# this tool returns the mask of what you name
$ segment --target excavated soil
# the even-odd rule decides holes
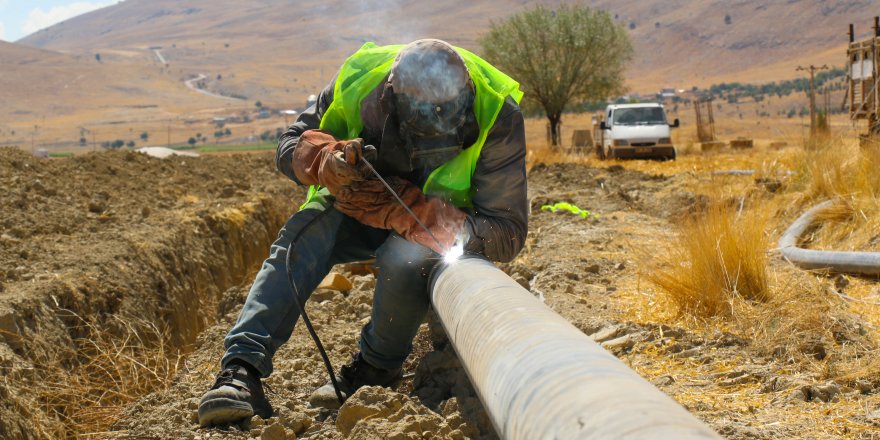
[[[288,209],[268,209],[259,233],[270,237],[299,195],[273,171],[269,156],[158,160],[122,153],[48,162],[5,151],[0,160],[0,181],[17,191],[0,199],[5,210],[20,207],[24,214],[4,218],[1,262],[16,269],[5,274],[2,308],[15,298],[34,298],[46,312],[10,319],[0,315],[5,337],[3,368],[41,358],[23,344],[16,345],[8,333],[30,336],[57,318],[51,297],[81,313],[122,314],[156,301],[144,316],[173,325],[181,309],[199,317],[198,325],[184,326],[181,345],[196,339],[173,382],[127,406],[121,416],[103,432],[88,437],[104,438],[183,439],[498,438],[454,353],[437,325],[424,324],[405,367],[406,380],[394,390],[369,387],[357,392],[339,411],[310,407],[307,396],[328,379],[320,357],[302,324],[275,357],[275,373],[265,381],[276,416],[265,421],[257,417],[242,425],[205,429],[198,427],[196,411],[200,395],[210,387],[223,351],[222,338],[235,320],[252,280],[246,268],[217,280],[229,260],[224,253],[252,237],[246,228],[227,228],[224,238],[210,237],[214,218],[236,205],[284,206]],[[728,438],[868,438],[880,425],[879,381],[830,382],[814,368],[802,368],[799,360],[759,349],[754,340],[722,330],[704,331],[631,317],[626,298],[646,292],[639,268],[673,232],[674,226],[683,216],[704,207],[707,198],[693,190],[694,174],[653,175],[614,165],[601,168],[573,164],[539,165],[530,170],[530,231],[526,247],[515,261],[500,267],[536,296]],[[369,318],[374,277],[348,267],[335,268],[353,283],[350,291],[318,290],[307,307],[335,367],[351,359],[361,327]],[[27,382],[4,381],[1,390],[21,403],[4,403],[0,437],[52,437],[14,422],[32,402],[23,391]],[[119,292],[123,295],[55,295],[47,283],[89,275],[97,291]],[[822,349],[834,355],[849,343],[869,339],[872,332],[852,330],[853,325],[840,330],[839,340],[823,341]],[[540,206],[564,200],[594,213],[588,218],[542,211]],[[169,293],[213,281],[215,291],[200,294],[197,304]],[[262,259],[269,238],[253,239],[246,258],[234,258],[243,266]],[[58,326],[57,342],[71,345],[70,327]],[[167,287],[169,276],[185,287],[177,290]],[[712,398],[694,400],[691,396],[704,392]],[[170,255],[174,263],[163,262],[161,255]],[[843,410],[864,407],[861,414]],[[221,265],[204,263],[221,257]]]
[[[94,406],[117,405],[132,396],[114,399],[107,395],[129,392],[113,385],[80,378],[97,366],[89,356],[115,357],[115,366],[121,366],[120,351],[150,353],[150,347],[166,347],[169,355],[188,352],[197,335],[213,321],[220,293],[244,280],[264,256],[279,227],[303,195],[272,169],[272,156],[242,156],[234,158],[171,158],[162,160],[131,152],[108,152],[60,160],[37,159],[18,149],[0,149],[0,209],[3,213],[0,223],[0,368],[4,371],[0,387],[0,438],[56,438],[74,435],[84,409],[69,403],[88,396]],[[98,340],[113,341],[105,347],[94,344]],[[134,336],[123,344],[114,343]]]

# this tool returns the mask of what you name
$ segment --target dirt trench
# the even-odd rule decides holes
[[[248,424],[208,429],[198,428],[196,412],[200,396],[209,388],[221,354],[223,335],[234,322],[249,287],[249,282],[227,291],[219,309],[221,322],[205,331],[171,388],[149,395],[129,407],[111,437],[206,439],[285,438],[335,439],[413,438],[490,439],[499,438],[450,344],[434,320],[423,325],[416,339],[413,352],[404,367],[407,378],[397,389],[367,388],[357,393],[337,412],[309,406],[309,393],[327,381],[327,374],[311,339],[301,324],[274,358],[275,372],[265,381],[276,415],[267,421],[256,417]],[[516,261],[499,267],[585,331],[611,323],[606,319],[615,281],[632,273],[615,268],[622,263],[633,264],[612,237],[619,232],[617,217],[633,216],[662,225],[666,217],[690,208],[698,202],[696,196],[669,189],[677,184],[674,179],[626,171],[619,167],[606,170],[574,165],[538,166],[530,172],[531,228],[527,246]],[[347,362],[354,351],[361,327],[369,320],[375,277],[335,268],[353,282],[349,291],[317,290],[307,307],[335,367]],[[541,205],[565,200],[595,211],[602,220],[585,220],[578,217],[541,211]],[[571,244],[577,249],[602,249],[597,253],[572,251]],[[653,212],[657,217],[646,217],[641,211]]]
[[[166,386],[163,378],[146,378],[133,385],[126,375],[145,370],[93,371],[132,366],[132,362],[152,365],[163,360],[130,358],[164,355],[172,366],[179,355],[189,352],[198,334],[216,321],[216,308],[222,292],[248,278],[265,256],[281,225],[295,208],[303,193],[273,170],[272,157],[265,155],[231,158],[174,158],[162,160],[131,152],[108,152],[61,160],[41,160],[15,149],[0,150],[0,181],[5,189],[0,196],[0,245],[0,367],[4,371],[0,386],[0,438],[16,439],[77,437],[114,419],[119,406],[144,391]],[[108,364],[105,359],[112,354],[119,357]]]

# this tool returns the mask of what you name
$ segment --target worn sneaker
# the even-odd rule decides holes
[[[390,370],[375,367],[366,362],[358,352],[349,364],[342,367],[337,378],[344,401],[362,386],[381,386],[390,388],[396,386],[402,378],[402,368]],[[319,388],[310,396],[309,401],[313,407],[321,407],[334,410],[340,406],[332,381],[328,381],[328,383]]]
[[[250,418],[255,414],[265,419],[272,417],[273,411],[270,404],[265,396],[259,376],[254,369],[233,362],[225,368],[217,375],[214,385],[203,395],[198,409],[199,423],[202,427],[233,424]]]

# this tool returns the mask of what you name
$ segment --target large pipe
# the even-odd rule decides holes
[[[490,263],[478,258],[464,258],[438,269],[431,279],[431,294],[434,307],[498,434],[505,439],[719,439],[717,434],[670,398],[642,378]]]
[[[842,273],[849,273],[867,275],[880,275],[880,252],[852,252],[811,250],[798,247],[798,242],[800,238],[811,226],[815,222],[815,218],[818,213],[832,205],[833,201],[825,201],[815,206],[804,213],[788,228],[779,240],[778,245],[785,259],[804,269],[822,269]]]

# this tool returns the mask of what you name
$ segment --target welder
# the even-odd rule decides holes
[[[392,387],[402,379],[402,366],[411,349],[413,340],[430,307],[427,276],[457,242],[466,254],[504,263],[513,259],[525,244],[528,214],[524,120],[518,104],[522,96],[518,83],[475,54],[439,40],[425,39],[405,45],[377,46],[369,42],[348,58],[313,106],[303,112],[280,138],[275,166],[297,184],[310,186],[306,202],[283,226],[251,288],[237,321],[224,340],[226,350],[214,384],[201,400],[198,417],[202,426],[236,423],[255,414],[267,419],[273,413],[260,381],[271,374],[273,354],[290,338],[303,304],[335,264],[374,259],[377,276],[370,321],[362,328],[358,350],[335,378],[343,398],[368,385]]]

